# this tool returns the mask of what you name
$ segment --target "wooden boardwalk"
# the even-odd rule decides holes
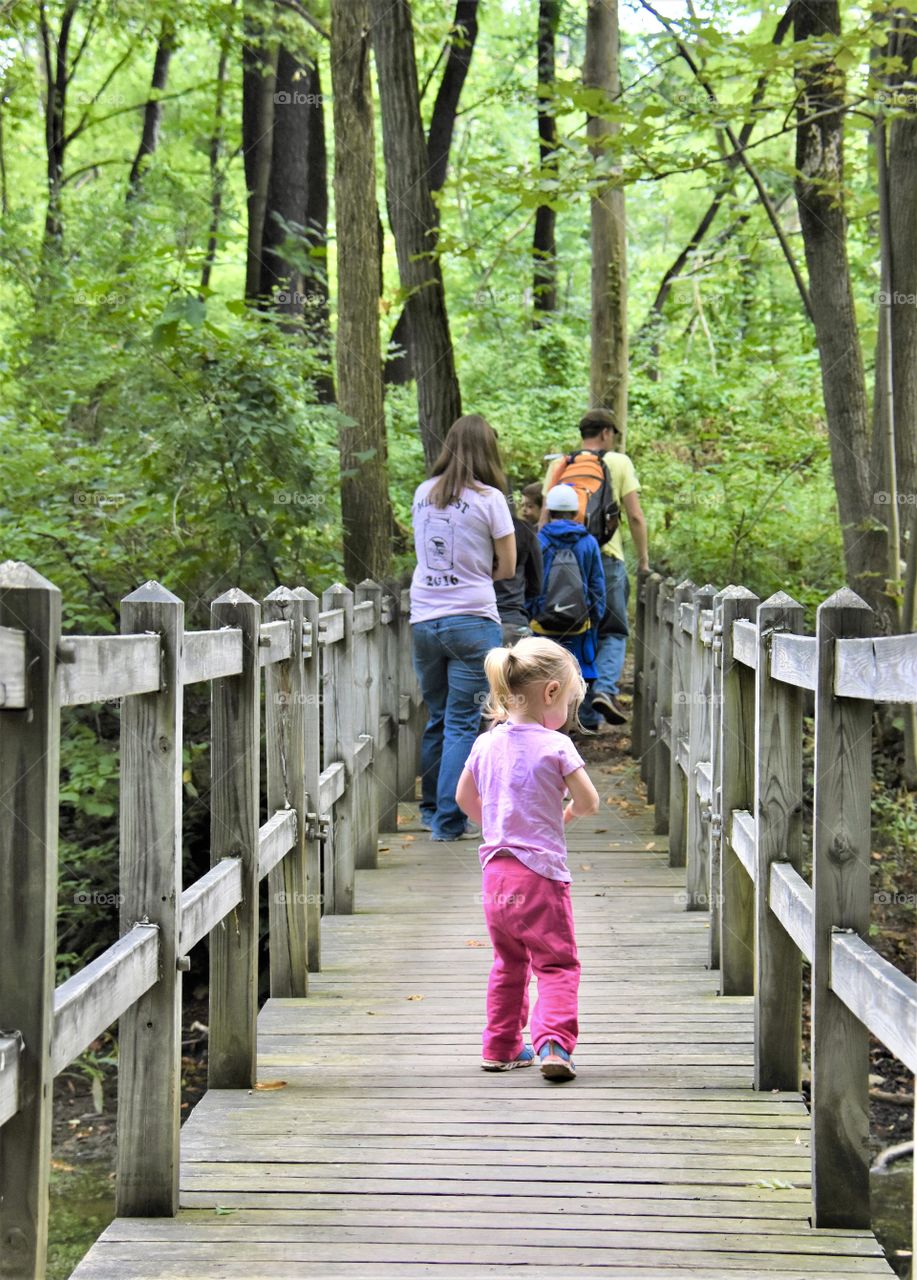
[[[664,846],[623,767],[592,770],[601,794],[611,802],[572,833],[570,859],[583,972],[578,1080],[564,1086],[548,1085],[534,1069],[491,1076],[479,1068],[481,1016],[490,953],[482,917],[476,844],[433,845],[410,822],[384,841],[377,871],[358,872],[355,916],[327,916],[322,923],[323,971],[311,977],[308,1000],[270,1000],[260,1015],[258,1064],[263,1091],[208,1092],[182,1130],[182,1210],[177,1219],[117,1219],[73,1274],[80,1280],[244,1277],[248,1280],[295,1280],[299,1277],[474,1276],[497,1274],[605,1275],[650,1280],[689,1275],[714,1279],[892,1276],[871,1232],[810,1229],[808,1116],[800,1095],[752,1091],[753,1000],[717,996],[717,974],[706,969],[709,916],[684,911],[684,869],[669,869]]]

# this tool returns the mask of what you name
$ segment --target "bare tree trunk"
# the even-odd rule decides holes
[[[908,71],[901,78],[911,83],[905,91],[910,109],[905,113],[896,114],[890,126],[888,159],[891,278],[892,354],[894,370],[896,466],[899,490],[910,504],[917,502],[917,308],[912,304],[917,292],[917,256],[913,250],[917,240],[917,112],[914,108],[912,72]],[[901,9],[894,51],[910,69],[917,58],[917,17]]]
[[[208,288],[215,259],[220,225],[225,178],[222,168],[225,132],[224,125],[224,115],[229,47],[229,35],[227,30],[222,37],[217,72],[217,82],[214,112],[214,127],[209,146],[210,204],[211,210],[206,251],[201,273],[200,287],[202,291]]]
[[[470,65],[478,30],[477,12],[479,0],[457,0],[445,65],[433,109],[427,139],[427,177],[431,194],[443,188],[448,170],[448,162],[461,93]],[[415,377],[407,310],[402,309],[391,335],[390,343],[397,351],[387,356],[385,364],[385,382],[390,385],[405,385]],[[439,222],[438,210],[434,203],[434,215]]]
[[[608,180],[591,199],[591,245],[592,345],[590,391],[592,406],[607,408],[613,412],[623,436],[626,429],[627,399],[627,344],[626,311],[627,285],[625,200],[623,188],[613,175],[614,166],[608,147],[618,128],[610,122],[591,115],[586,126],[593,156],[599,169],[608,174]],[[610,102],[620,94],[617,0],[588,0],[585,61],[583,71],[584,87],[601,89]]]
[[[131,200],[139,194],[146,160],[153,155],[158,144],[163,108],[159,97],[166,89],[171,58],[176,46],[175,29],[172,20],[164,17],[161,24],[151,81],[151,93],[145,105],[140,143],[129,174],[127,199]]]
[[[347,422],[340,430],[341,492],[345,569],[349,581],[358,582],[367,577],[380,580],[390,571],[392,519],[388,490],[385,426],[378,323],[378,224],[376,212],[373,108],[369,69],[369,0],[331,0],[331,69],[336,156],[334,181],[336,214],[338,293],[337,369],[338,405]]]
[[[244,25],[242,107],[242,134],[244,166],[247,192],[247,247],[245,298],[254,302],[259,296],[263,255],[262,244],[270,178],[277,60],[278,51],[276,42],[269,42],[262,23],[254,16],[246,15]]]
[[[557,172],[557,125],[552,105],[545,95],[553,91],[555,78],[555,39],[560,9],[559,0],[539,0],[537,55],[537,67],[539,94],[538,117],[539,151],[541,175],[547,177]],[[552,206],[543,203],[537,207],[533,239],[534,277],[533,288],[534,326],[538,327],[546,313],[557,311],[556,213]]]
[[[870,469],[870,431],[864,372],[847,256],[847,220],[843,202],[843,131],[844,77],[835,63],[827,58],[800,71],[796,155],[796,194],[809,277],[811,305],[820,358],[823,391],[848,580],[852,588],[877,610],[888,629],[885,583],[885,537],[873,499]],[[797,41],[840,34],[838,0],[823,0],[817,5],[797,4],[794,9],[794,34]]]
[[[69,0],[62,13],[60,28],[56,40],[51,35],[44,6],[40,5],[40,21],[43,61],[46,84],[45,140],[46,144],[46,169],[48,196],[44,232],[44,249],[58,247],[63,237],[61,198],[66,141],[65,116],[67,91],[69,80],[67,63],[69,38],[78,5],[77,0]]]

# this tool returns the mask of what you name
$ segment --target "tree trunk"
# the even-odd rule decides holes
[[[77,0],[69,0],[62,13],[60,29],[56,40],[52,41],[43,8],[41,12],[41,34],[46,86],[45,136],[46,140],[46,168],[48,197],[44,233],[44,250],[59,247],[63,236],[61,197],[66,142],[65,121],[66,97],[69,80],[67,66],[69,38],[77,7]]]
[[[210,219],[205,257],[201,272],[200,287],[202,291],[208,288],[216,255],[225,183],[225,175],[221,167],[223,157],[225,133],[224,124],[224,115],[229,47],[229,32],[222,36],[217,72],[217,82],[214,112],[214,126],[209,145],[210,203]]]
[[[131,200],[140,193],[144,163],[155,151],[158,144],[163,107],[159,97],[166,89],[171,58],[176,45],[174,25],[169,18],[164,18],[161,24],[159,40],[157,45],[151,82],[151,93],[145,105],[140,143],[129,175],[127,199]]]
[[[623,438],[626,428],[627,398],[626,259],[626,230],[624,190],[613,174],[615,168],[608,144],[618,131],[617,126],[597,116],[588,117],[587,132],[596,166],[609,179],[591,199],[591,295],[592,343],[590,393],[592,406],[608,408],[615,416]],[[609,102],[617,98],[620,92],[617,0],[588,0],[585,59],[583,73],[584,87],[601,89]]]
[[[847,220],[843,202],[843,133],[844,77],[834,62],[828,59],[808,66],[800,72],[796,153],[796,196],[809,276],[811,304],[820,359],[823,391],[848,582],[882,617],[878,625],[888,627],[883,525],[877,520],[870,475],[870,430],[864,371],[847,255]],[[796,4],[794,11],[794,34],[797,41],[840,34],[838,0],[822,0],[818,5]]]
[[[477,13],[479,0],[457,0],[444,70],[434,105],[427,137],[427,178],[431,194],[442,189],[448,170],[448,162],[461,93],[470,65],[478,30]],[[389,346],[398,349],[385,358],[385,382],[390,385],[405,385],[415,377],[407,310],[402,309],[392,333]],[[434,215],[439,226],[439,212],[434,203]]]
[[[554,176],[557,168],[557,126],[552,103],[546,95],[553,92],[555,77],[555,39],[560,9],[559,0],[539,0],[537,52],[538,90],[539,94],[538,121],[540,172],[543,179]],[[533,326],[538,327],[546,313],[557,311],[556,217],[555,209],[546,203],[537,207],[533,240],[534,275],[533,302],[534,309]]]
[[[277,60],[278,52],[276,42],[268,43],[263,24],[249,13],[244,20],[242,103],[242,135],[244,167],[247,193],[247,247],[245,297],[251,301],[259,299],[263,256],[263,236],[270,178]]]
[[[388,488],[378,314],[378,225],[376,213],[373,108],[369,70],[369,0],[331,0],[331,62],[336,161],[334,179],[336,218],[338,288],[337,366],[338,406],[348,422],[340,428],[341,492],[345,571],[351,583],[370,577],[378,581],[388,573],[391,559],[392,519]]]

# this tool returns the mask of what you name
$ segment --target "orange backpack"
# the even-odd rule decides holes
[[[569,484],[576,491],[579,502],[579,509],[574,519],[585,526],[601,545],[608,542],[618,528],[620,517],[620,508],[615,500],[610,476],[604,460],[604,453],[590,450],[580,450],[567,455],[557,472],[552,478],[552,484]]]

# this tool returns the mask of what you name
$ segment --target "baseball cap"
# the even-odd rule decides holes
[[[562,483],[554,486],[548,492],[545,499],[545,506],[549,512],[567,512],[576,513],[579,509],[579,498],[577,492],[571,485]]]

